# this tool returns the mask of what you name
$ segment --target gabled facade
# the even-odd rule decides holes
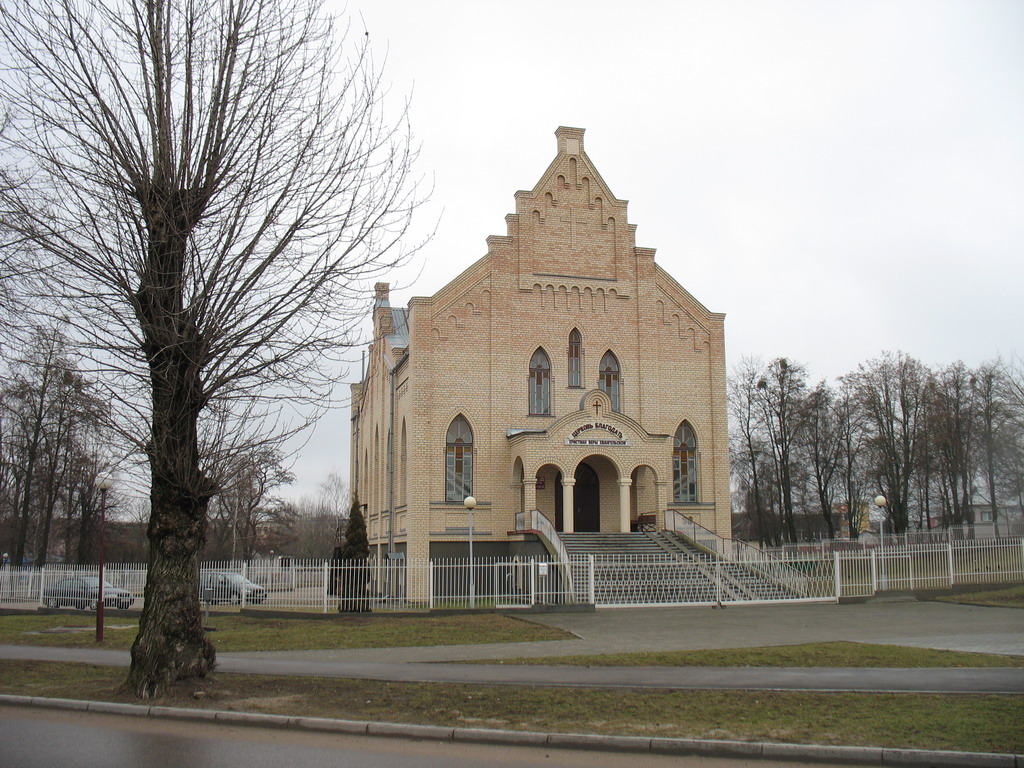
[[[516,211],[506,217],[506,234],[487,238],[488,253],[433,296],[412,298],[407,308],[391,308],[387,284],[377,284],[373,337],[363,381],[352,386],[352,488],[366,508],[369,537],[378,554],[403,551],[410,558],[466,555],[468,526],[464,497],[474,495],[473,534],[477,556],[518,554],[530,545],[516,529],[516,514],[538,509],[558,531],[629,531],[641,524],[662,528],[677,512],[724,537],[731,536],[724,333],[724,315],[710,312],[655,262],[653,249],[637,247],[625,201],[615,197],[584,150],[584,130],[564,127],[557,129],[557,155],[532,190],[515,193]]]

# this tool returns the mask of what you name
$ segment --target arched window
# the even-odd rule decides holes
[[[448,430],[446,440],[446,500],[460,502],[472,494],[473,458],[473,435],[471,427],[463,416],[459,415],[452,422]]]
[[[673,458],[673,478],[674,490],[673,497],[675,502],[697,502],[696,439],[692,429],[688,423],[684,421],[677,430],[674,437]]]
[[[577,329],[573,329],[569,336],[568,349],[568,386],[576,388],[582,387],[581,368],[581,364],[582,342],[580,333]]]
[[[399,461],[399,480],[398,485],[399,489],[398,498],[398,505],[405,505],[407,502],[406,496],[407,462],[407,440],[406,423],[404,418],[402,422]]]
[[[602,358],[599,371],[599,389],[608,394],[612,402],[612,410],[618,412],[620,408],[620,372],[618,360],[614,354],[609,350]]]
[[[551,411],[550,386],[550,363],[548,357],[542,348],[538,348],[530,361],[529,388],[529,415],[550,415]]]

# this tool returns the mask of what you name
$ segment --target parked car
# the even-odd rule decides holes
[[[202,572],[200,579],[200,598],[213,603],[229,602],[238,604],[243,601],[247,604],[262,604],[266,599],[268,590],[237,573],[229,572]]]
[[[97,607],[99,596],[99,578],[94,576],[82,576],[62,579],[43,590],[43,602],[47,607],[56,608],[66,605],[93,610]],[[135,600],[131,592],[114,586],[104,580],[103,595],[104,605],[123,609],[129,608]]]

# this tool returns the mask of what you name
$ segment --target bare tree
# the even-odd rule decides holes
[[[761,410],[758,405],[757,385],[761,377],[762,361],[746,357],[729,377],[729,404],[732,423],[732,458],[733,474],[742,496],[742,506],[754,526],[757,539],[763,544],[769,543],[778,544],[780,539],[779,532],[771,506],[765,467],[768,461],[767,450],[762,435]]]
[[[844,439],[844,430],[841,422],[844,414],[835,401],[835,393],[825,382],[821,382],[807,395],[805,412],[806,424],[805,446],[811,475],[821,514],[826,527],[828,539],[833,539],[836,535],[833,513],[833,502],[841,476]]]
[[[16,523],[0,539],[4,549],[12,551],[19,564],[31,553],[34,564],[45,565],[51,543],[54,520],[59,507],[67,508],[77,482],[96,467],[97,461],[93,448],[100,430],[99,403],[68,352],[67,339],[55,328],[41,328],[34,332],[23,354],[12,362],[7,382],[0,387],[0,486],[7,503],[0,511],[0,523],[8,507]]]
[[[206,554],[214,558],[251,559],[257,552],[269,528],[286,526],[293,516],[292,511],[282,500],[271,494],[273,490],[293,482],[294,476],[284,465],[284,455],[278,450],[266,447],[260,447],[235,456],[219,465],[221,476],[216,478],[219,492],[211,501],[209,513],[213,546],[206,549]]]
[[[84,344],[90,346],[122,418],[143,425],[127,431],[146,456],[150,470],[149,577],[127,685],[141,698],[156,696],[175,680],[207,675],[215,664],[214,648],[203,632],[198,599],[198,559],[206,536],[208,502],[219,489],[209,470],[240,445],[255,445],[295,425],[281,407],[322,406],[340,351],[349,343],[351,324],[362,314],[368,283],[406,257],[400,245],[418,196],[408,177],[413,156],[403,114],[394,124],[382,117],[382,87],[365,40],[344,49],[317,0],[8,0],[0,19],[0,39],[7,60],[17,63],[0,85],[14,120],[3,140],[16,152],[28,182],[0,190],[0,218],[46,265],[44,290]]]
[[[1007,438],[1012,429],[1012,409],[1004,396],[1006,385],[1006,375],[1004,367],[997,362],[990,362],[978,367],[970,381],[977,400],[978,427],[981,456],[981,467],[995,533],[999,535],[999,510],[998,495],[999,473],[998,468],[1001,450],[1009,445]]]
[[[803,365],[790,363],[786,358],[779,358],[766,367],[757,383],[757,399],[771,451],[770,455],[780,496],[780,507],[788,540],[794,542],[798,540],[793,496],[798,447],[807,423],[804,402],[806,395],[806,369]]]
[[[879,487],[888,499],[886,511],[893,533],[903,533],[908,529],[913,479],[926,443],[925,410],[928,369],[918,361],[904,354],[884,353],[881,358],[862,364],[853,376],[860,406],[864,415],[873,474]]]
[[[975,402],[974,376],[962,362],[955,362],[929,377],[927,405],[927,426],[930,455],[921,457],[933,459],[938,473],[947,524],[961,525],[973,522],[972,497],[978,470],[975,430],[978,418]],[[922,466],[920,470],[930,470],[931,466]]]

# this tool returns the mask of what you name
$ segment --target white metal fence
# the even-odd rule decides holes
[[[835,551],[866,551],[883,547],[900,547],[968,541],[998,541],[1018,539],[1024,537],[1024,521],[1004,521],[999,524],[997,537],[995,526],[990,522],[980,522],[973,525],[953,526],[946,528],[911,530],[900,534],[871,532],[865,532],[857,539],[839,538],[789,543],[774,547],[763,547],[761,551],[784,556],[808,552],[829,553]]]
[[[723,604],[833,600],[895,590],[936,589],[965,584],[1024,582],[1024,539],[961,541],[849,552],[803,552],[784,556],[752,556],[749,548],[701,556],[577,556],[567,560],[477,558],[471,567],[467,559],[416,561],[400,559],[356,561],[286,560],[203,564],[201,598],[213,603],[278,610],[330,611],[384,611],[475,608],[507,608],[578,603],[611,606]],[[42,568],[5,568],[0,571],[0,604],[48,604],[47,598],[62,580],[77,576],[97,576],[96,566],[53,565]],[[144,597],[146,566],[137,564],[105,565],[106,582],[133,595],[136,609]]]

